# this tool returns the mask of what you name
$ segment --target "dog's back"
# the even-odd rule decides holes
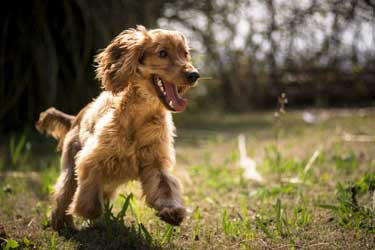
[[[115,98],[110,92],[104,90],[101,95],[92,102],[87,105],[75,116],[67,114],[52,107],[48,109],[41,113],[39,119],[35,125],[36,129],[41,133],[45,134],[54,138],[58,141],[58,150],[61,150],[62,148],[65,137],[68,131],[74,127],[78,126],[82,126],[85,128],[83,130],[91,134],[94,133],[96,123],[103,117],[105,113],[107,113],[112,106]]]

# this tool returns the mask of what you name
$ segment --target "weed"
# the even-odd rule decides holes
[[[278,99],[277,102],[277,109],[274,114],[274,129],[273,127],[275,138],[275,142],[277,145],[280,138],[280,137],[283,133],[284,132],[282,128],[284,119],[282,119],[283,117],[286,113],[286,105],[288,102],[288,100],[285,93],[282,93]]]
[[[12,136],[10,140],[9,147],[10,151],[11,161],[13,165],[16,165],[18,161],[22,150],[25,144],[26,140],[26,137],[23,133],[17,143],[15,142],[15,138]]]
[[[295,225],[298,226],[304,227],[308,225],[311,219],[311,214],[308,210],[305,205],[304,206],[303,204],[299,206],[295,206],[293,210],[294,214]]]
[[[280,194],[293,194],[297,192],[298,191],[298,187],[295,184],[291,183],[287,183],[279,186],[269,187],[261,187],[257,189],[256,189],[250,193],[251,196],[260,199],[265,199],[276,196]]]
[[[43,229],[44,229],[48,228],[50,224],[48,218],[46,217],[47,218],[43,218],[41,221],[41,225]]]
[[[194,212],[194,218],[195,222],[194,231],[194,240],[199,240],[199,235],[201,227],[200,222],[200,211],[199,206],[197,206]]]
[[[276,220],[276,228],[280,235],[284,236],[282,223],[281,216],[281,203],[280,199],[277,199],[276,206],[275,204]]]
[[[289,158],[283,157],[277,146],[274,144],[271,145],[265,148],[264,167],[272,172],[277,174],[279,181],[281,180],[281,175],[285,173],[298,173],[302,172],[304,168],[302,163],[293,158]]]
[[[231,234],[233,230],[233,227],[231,222],[228,217],[227,211],[228,210],[224,209],[222,221],[224,232],[226,234]]]
[[[167,243],[165,242],[170,242],[173,234],[173,227],[172,225],[168,225],[166,230],[160,242],[162,244]]]
[[[137,200],[136,199],[134,195],[132,194],[130,194],[129,197],[130,197],[129,200],[129,204],[133,214],[135,216],[136,220],[136,221],[139,225],[141,222],[141,215]]]
[[[195,165],[191,167],[193,172],[192,176],[207,176],[206,181],[202,184],[206,186],[207,188],[217,190],[218,194],[225,193],[229,189],[240,184],[241,178],[241,169],[231,169],[226,165],[216,165],[209,164],[205,165]],[[239,178],[235,178],[236,175]]]
[[[137,232],[139,236],[144,236],[147,241],[151,242],[152,238],[150,234],[145,227],[141,221],[140,212],[137,201],[132,193],[131,192],[128,196],[120,195],[124,200],[121,209],[117,214],[118,215],[113,214],[112,209],[113,211],[113,204],[110,204],[109,201],[106,202],[104,208],[104,221],[107,226],[107,234],[111,237],[112,237],[112,233],[110,225],[113,223],[117,223],[121,225],[125,224],[125,217],[129,207],[132,211],[132,212],[136,219],[137,227],[138,227]]]
[[[19,249],[20,245],[16,240],[12,239],[2,239],[5,241],[1,244],[2,250],[4,250]]]
[[[25,147],[27,145],[26,140],[26,135],[24,134],[22,134],[18,140],[13,136],[10,138],[9,147],[10,156],[12,165],[15,166],[19,165],[22,162],[26,162],[29,156],[30,151]]]
[[[22,244],[25,248],[26,249],[34,249],[35,245],[35,244],[28,239],[27,238],[23,238],[22,243]]]
[[[120,195],[124,200],[121,207],[120,211],[115,215],[112,210],[113,210],[113,205],[106,201],[104,208],[104,214],[103,218],[107,228],[107,233],[109,237],[113,237],[110,224],[115,223],[122,225],[125,223],[125,216],[130,207],[131,211],[136,220],[137,230],[132,223],[132,230],[137,232],[137,235],[144,238],[148,242],[152,242],[154,241],[152,236],[141,221],[141,211],[137,201],[134,195],[131,193],[128,195]],[[160,228],[158,223],[157,226],[157,230],[156,234],[155,243],[163,244],[171,241],[174,227],[168,224],[165,232],[161,238],[160,235]]]
[[[371,173],[365,173],[364,176],[355,183],[355,187],[360,194],[362,194],[370,191],[375,190],[375,172]]]
[[[133,195],[131,194],[127,195],[129,196],[120,195],[120,197],[124,198],[125,201],[124,202],[119,213],[117,214],[116,219],[118,221],[122,221],[120,222],[124,223],[124,218],[129,207],[130,203],[130,199],[131,199]]]
[[[242,216],[243,226],[246,227],[248,226],[247,205],[246,199],[243,199],[242,204]]]
[[[344,151],[342,150],[340,145],[336,145],[334,154],[333,159],[335,161],[335,165],[336,169],[340,170],[349,171],[353,170],[358,168],[359,162],[358,158],[352,150],[348,150]]]
[[[282,213],[282,211],[281,200],[278,198],[274,207],[275,211],[275,218],[276,226],[276,230],[281,237],[286,237],[290,234],[288,226],[288,222],[287,213]]]
[[[287,211],[283,206],[281,200],[277,197],[273,212],[274,216],[268,217],[262,216],[258,214],[255,218],[257,225],[266,236],[268,239],[275,240],[280,238],[284,239],[288,239],[294,244],[293,239],[296,235],[291,232],[296,232],[297,226],[304,227],[309,223],[311,216],[310,214],[304,206],[298,207],[294,205],[294,218],[289,217]]]
[[[255,219],[257,223],[257,224],[259,227],[268,238],[272,240],[275,238],[273,234],[271,234],[271,233],[268,229],[265,223],[264,223],[262,218],[258,216],[256,216]]]
[[[41,193],[45,195],[49,195],[51,194],[53,190],[53,185],[51,184],[55,183],[58,174],[56,166],[55,165],[51,165],[50,167],[43,168],[42,172],[40,174],[42,184],[42,188]]]
[[[319,207],[333,211],[336,214],[338,223],[343,226],[356,228],[365,230],[371,232],[375,233],[375,211],[373,207],[371,207],[359,204],[358,200],[359,196],[361,196],[375,189],[375,172],[371,174],[366,174],[359,180],[355,184],[351,183],[345,184],[338,183],[336,190],[336,198],[339,203],[338,205],[324,204],[319,204]]]
[[[50,249],[53,250],[55,250],[55,235],[56,235],[54,232],[51,238],[51,245]]]
[[[0,237],[0,249],[3,250],[9,250],[28,249],[36,249],[35,244],[35,243],[31,241],[27,238],[25,236],[22,240],[10,239],[4,239]]]
[[[227,209],[224,209],[222,219],[223,230],[225,234],[232,236],[241,238],[248,241],[248,240],[252,240],[254,235],[250,225],[248,222],[247,210],[246,201],[243,201],[242,206],[242,214],[236,212],[236,216],[230,216],[227,211]]]

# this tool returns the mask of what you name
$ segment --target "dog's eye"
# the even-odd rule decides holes
[[[188,57],[188,52],[185,52],[185,57]]]
[[[166,58],[167,56],[167,51],[165,50],[161,50],[159,53],[159,57],[162,58]]]

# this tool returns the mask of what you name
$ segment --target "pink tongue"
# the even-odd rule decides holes
[[[179,112],[183,111],[186,107],[187,103],[187,101],[181,98],[178,93],[176,85],[164,82],[164,86],[166,90],[167,99],[169,104],[169,101],[172,101],[174,110],[178,112]]]

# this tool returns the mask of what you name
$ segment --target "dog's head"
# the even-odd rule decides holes
[[[161,103],[169,110],[177,112],[181,112],[185,109],[187,102],[181,96],[191,87],[195,85],[199,77],[197,69],[192,65],[187,40],[181,32],[158,29],[148,31],[142,26],[137,26],[137,28],[127,30],[118,35],[96,58],[97,65],[97,76],[102,82],[102,86],[107,90],[117,93],[121,91],[129,84],[134,84],[151,95],[157,96]]]

